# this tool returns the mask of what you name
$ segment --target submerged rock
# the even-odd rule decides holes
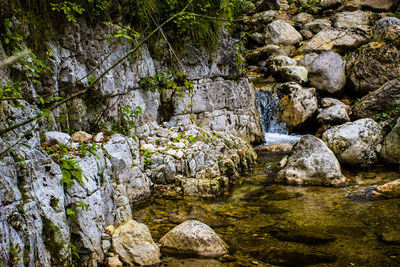
[[[215,233],[215,231],[205,224],[196,220],[187,220],[171,230],[160,239],[161,251],[165,254],[185,257],[190,256],[206,258],[218,258],[228,253],[228,248],[224,241]]]
[[[398,229],[390,229],[388,230],[383,232],[379,234],[378,235],[379,239],[384,242],[395,245],[400,245],[400,230]]]
[[[275,181],[278,182],[290,184],[318,185],[337,186],[341,186],[347,184],[347,179],[341,172],[340,164],[335,157],[332,151],[327,147],[323,141],[316,137],[309,135],[305,135],[296,143],[292,151],[289,155],[287,163],[283,170],[280,171]]]
[[[376,122],[371,119],[361,119],[354,122],[349,122],[339,126],[335,126],[324,132],[322,138],[337,157],[340,162],[348,165],[364,167],[370,167],[378,161],[378,154],[381,142],[383,141],[382,129]]]
[[[262,252],[255,253],[257,258],[274,265],[283,266],[298,266],[311,265],[323,263],[328,263],[333,262],[337,260],[337,256],[329,253],[307,249],[299,249],[287,248],[285,249],[273,249]]]
[[[308,244],[319,244],[331,242],[335,240],[336,239],[334,236],[319,232],[310,231],[304,230],[292,230],[282,229],[278,229],[269,232],[271,235],[280,240],[298,242]]]
[[[131,265],[135,264],[144,265],[151,265],[156,264],[160,262],[160,250],[153,240],[149,231],[146,225],[137,222],[133,220],[129,220],[118,227],[113,234],[112,239],[113,250],[119,255],[124,262]]]

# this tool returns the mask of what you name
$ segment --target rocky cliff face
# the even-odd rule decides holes
[[[255,92],[248,80],[239,76],[239,71],[232,61],[235,52],[232,39],[227,32],[222,32],[222,37],[214,54],[198,48],[189,47],[180,63],[180,68],[194,84],[193,90],[179,95],[171,90],[163,93],[147,91],[139,88],[139,81],[167,68],[166,59],[154,59],[145,45],[139,52],[109,72],[102,80],[100,85],[81,98],[77,98],[56,110],[45,124],[40,125],[35,121],[2,136],[0,142],[1,151],[18,142],[9,153],[4,153],[0,162],[0,261],[3,265],[28,266],[70,265],[78,252],[82,265],[95,266],[104,261],[104,253],[108,251],[110,236],[104,231],[108,225],[117,225],[132,218],[132,208],[155,193],[162,195],[214,197],[224,192],[240,170],[250,168],[257,156],[248,142],[260,142],[263,138],[255,103]],[[27,90],[33,96],[39,95],[67,97],[88,85],[91,78],[97,76],[123,56],[133,46],[127,42],[122,45],[109,43],[106,37],[112,30],[99,26],[88,26],[83,20],[73,25],[65,26],[53,41],[46,42],[50,56],[51,73],[44,78],[40,87],[28,81]],[[54,138],[43,141],[45,134],[42,129],[57,131],[64,129],[92,131],[94,124],[102,126],[104,130],[111,130],[111,125],[122,122],[121,108],[127,105],[134,107],[139,106],[144,110],[137,122],[136,139],[118,134],[86,142],[85,148],[92,147],[91,151],[83,154],[78,142],[71,141],[70,136],[54,133]],[[2,101],[1,120],[7,122],[4,126],[21,122],[40,113],[33,106],[22,100],[17,106],[12,102]],[[77,166],[82,175],[82,180],[65,181],[68,169],[63,163]],[[64,150],[61,161],[55,162],[61,146]],[[17,71],[22,71],[18,65],[11,68]],[[169,49],[165,48],[161,54],[167,55]]]

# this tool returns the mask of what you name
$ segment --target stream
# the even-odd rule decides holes
[[[253,171],[242,176],[225,196],[214,200],[191,199],[153,199],[150,205],[135,212],[135,219],[148,225],[154,240],[158,240],[173,227],[190,218],[197,219],[207,224],[215,230],[230,247],[230,256],[223,259],[229,263],[212,260],[162,258],[164,266],[291,266],[313,265],[318,266],[400,266],[400,212],[400,199],[371,199],[355,197],[360,187],[386,182],[398,178],[398,173],[379,166],[368,173],[344,170],[344,174],[353,180],[351,185],[345,188],[313,187],[303,187],[279,185],[271,183],[276,171],[276,163],[285,155],[274,153],[260,153],[258,163]]]

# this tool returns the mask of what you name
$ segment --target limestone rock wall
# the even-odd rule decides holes
[[[239,71],[232,61],[234,57],[233,41],[227,32],[222,32],[221,41],[213,54],[194,47],[188,48],[181,60],[181,71],[186,72],[195,85],[192,94],[177,95],[172,92],[163,94],[138,89],[139,81],[167,68],[166,59],[154,59],[146,46],[109,72],[101,81],[98,87],[91,89],[88,94],[74,100],[56,110],[52,116],[40,125],[35,121],[0,137],[0,265],[31,266],[70,266],[77,252],[80,263],[86,266],[95,266],[105,261],[105,253],[110,247],[110,235],[105,232],[108,225],[116,225],[133,218],[132,211],[137,205],[151,196],[152,192],[157,192],[161,195],[214,197],[226,191],[231,181],[238,175],[238,171],[250,168],[257,158],[249,142],[260,142],[263,136],[256,110],[254,89],[246,78],[239,77]],[[50,55],[50,65],[52,72],[42,79],[42,86],[35,86],[29,80],[25,85],[32,96],[45,95],[50,99],[57,96],[66,97],[77,92],[88,85],[89,81],[111,66],[133,47],[130,43],[110,43],[106,37],[112,30],[103,26],[89,26],[83,21],[58,30],[55,39],[46,44]],[[52,160],[56,156],[52,150],[57,144],[43,143],[43,129],[57,131],[68,129],[90,131],[96,121],[110,131],[112,123],[121,123],[121,108],[127,105],[133,107],[140,106],[144,111],[137,122],[136,138],[115,134],[97,143],[95,151],[80,154],[79,143],[67,144],[65,158],[75,162],[82,172],[82,182],[73,179],[70,187],[66,187],[64,168]],[[2,102],[0,108],[1,122],[8,121],[3,126],[21,122],[40,113],[34,104],[21,101],[18,106],[11,102]],[[172,107],[166,117],[159,114],[167,114],[162,105]],[[16,71],[22,71],[18,65],[11,67]],[[2,73],[4,78],[9,80],[8,74]],[[10,152],[3,151],[12,145]],[[193,107],[185,109],[191,102]]]

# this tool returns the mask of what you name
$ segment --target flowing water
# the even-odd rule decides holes
[[[188,219],[197,219],[211,226],[230,247],[229,256],[220,261],[214,260],[162,258],[163,266],[301,266],[305,265],[328,266],[400,266],[400,199],[385,199],[378,197],[372,193],[374,186],[399,178],[399,173],[379,166],[367,172],[344,170],[344,174],[351,179],[351,184],[344,188],[285,186],[272,183],[278,169],[278,162],[286,155],[277,153],[264,153],[259,155],[257,166],[252,171],[241,176],[224,196],[211,200],[183,198],[154,198],[148,206],[135,212],[135,219],[146,224],[149,228],[153,237],[157,241],[172,228]],[[295,142],[300,136],[288,136],[284,126],[276,121],[277,104],[275,96],[267,91],[257,91],[257,100],[259,111],[266,136],[267,144]]]
[[[352,191],[357,192],[361,187],[393,180],[398,178],[398,173],[377,168],[367,173],[361,172],[345,172],[346,176],[352,179],[352,185],[346,188],[304,187],[278,185],[270,183],[276,172],[276,162],[282,158],[283,154],[262,154],[256,167],[252,172],[242,176],[227,194],[221,198],[212,200],[190,199],[154,199],[149,206],[135,213],[135,219],[148,225],[154,240],[158,240],[173,227],[190,218],[198,219],[213,228],[230,247],[231,262],[226,263],[210,260],[179,259],[163,258],[164,266],[275,266],[279,265],[298,266],[313,264],[317,266],[400,266],[400,199],[385,200],[350,197]]]
[[[256,90],[256,99],[258,111],[260,116],[260,120],[265,136],[265,142],[262,146],[268,145],[285,143],[288,144],[293,144],[302,136],[293,134],[289,135],[286,125],[278,121],[277,116],[278,112],[279,112],[277,95],[273,93],[269,90]]]

